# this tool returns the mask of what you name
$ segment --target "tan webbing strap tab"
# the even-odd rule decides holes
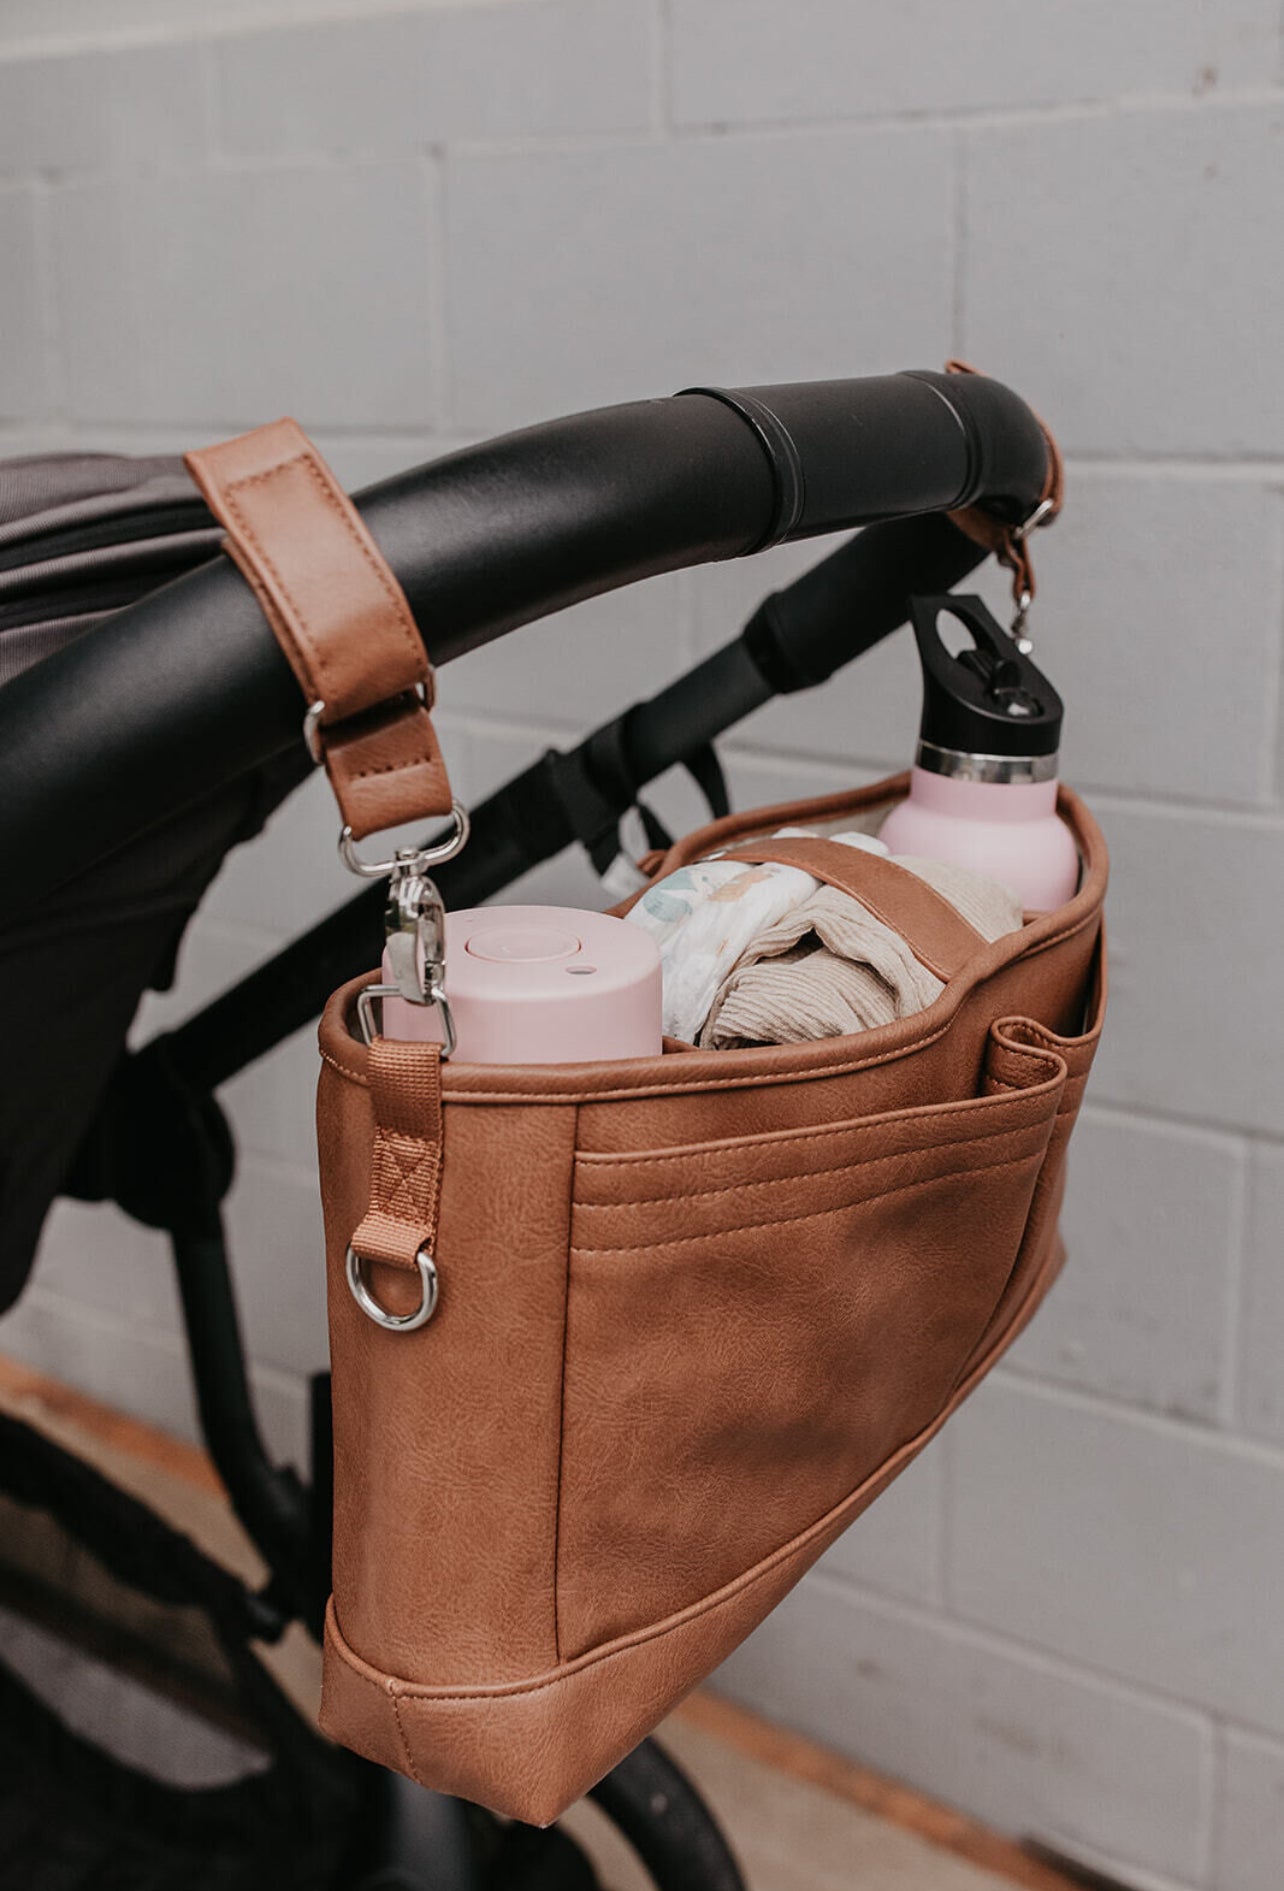
[[[747,864],[778,864],[795,867],[848,894],[903,938],[920,963],[942,980],[947,980],[987,944],[984,939],[941,894],[913,873],[883,856],[824,837],[766,839],[730,849],[724,858],[742,860]]]
[[[369,1054],[369,1079],[375,1125],[369,1203],[366,1213],[351,1238],[351,1247],[361,1259],[412,1268],[422,1247],[432,1256],[437,1238],[443,1140],[440,1046],[429,1044],[391,1041],[376,1037]]]
[[[294,421],[286,417],[223,443],[184,455],[188,470],[228,535],[224,546],[252,587],[302,687],[306,708],[318,703],[320,749],[343,816],[355,839],[403,822],[451,813],[450,784],[430,718],[433,676],[404,593],[357,512],[319,453]]]
[[[947,516],[958,529],[999,559],[1013,574],[1013,598],[1018,607],[1033,600],[1037,588],[1028,534],[999,520],[978,505],[951,511]],[[1048,507],[1039,524],[1051,524],[1061,511],[1064,493],[1064,461],[1059,445],[1047,425],[1036,415],[1045,437],[1048,450],[1048,469],[1039,505]],[[977,374],[981,371],[958,359],[951,359],[945,364],[947,373]]]

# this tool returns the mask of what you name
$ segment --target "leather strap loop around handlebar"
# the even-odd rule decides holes
[[[433,698],[433,674],[403,590],[359,515],[313,444],[292,419],[283,418],[222,443],[185,455],[185,464],[226,534],[224,548],[250,584],[304,692],[309,719],[344,821],[354,840],[409,821],[450,814],[453,805],[449,780],[429,713]]]
[[[1024,527],[1005,524],[979,506],[971,506],[950,512],[947,516],[955,526],[993,555],[1013,573],[1013,599],[1019,609],[1029,606],[1037,589],[1028,535]],[[1051,524],[1061,511],[1064,491],[1064,462],[1058,443],[1042,418],[1035,415],[1046,439],[1048,454],[1048,470],[1036,513],[1042,513],[1039,524]],[[971,375],[982,372],[958,358],[946,361],[946,373]]]

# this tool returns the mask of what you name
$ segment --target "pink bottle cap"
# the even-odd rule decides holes
[[[579,1062],[658,1055],[662,1049],[662,992],[659,950],[650,934],[611,915],[558,907],[508,906],[447,912],[445,985],[457,1032],[456,1062],[521,1064]],[[391,1039],[441,1042],[442,1034],[438,1009],[391,997],[384,1003],[383,1032]]]

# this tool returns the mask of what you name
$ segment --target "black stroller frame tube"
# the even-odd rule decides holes
[[[746,554],[771,543],[979,503],[1009,524],[1027,518],[1041,497],[1047,470],[1046,436],[1020,398],[986,377],[912,372],[853,381],[819,382],[729,394],[700,392],[592,412],[536,427],[429,464],[364,492],[356,503],[402,584],[432,660],[440,664],[554,610],[655,573]],[[301,723],[298,685],[250,589],[229,560],[221,557],[126,608],[104,626],[16,678],[6,689],[13,735],[0,758],[0,873],[16,895],[33,901],[163,818],[298,741]]]

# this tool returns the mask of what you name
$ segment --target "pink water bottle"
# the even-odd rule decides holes
[[[1028,911],[1047,911],[1066,902],[1077,889],[1080,865],[1072,834],[1057,812],[1057,770],[1063,707],[1059,694],[977,596],[948,596],[912,600],[912,620],[923,672],[924,694],[920,737],[908,797],[889,815],[880,833],[893,854],[918,856],[967,866],[1011,887]],[[941,635],[939,618],[944,614],[956,619],[972,641],[952,651]]]

